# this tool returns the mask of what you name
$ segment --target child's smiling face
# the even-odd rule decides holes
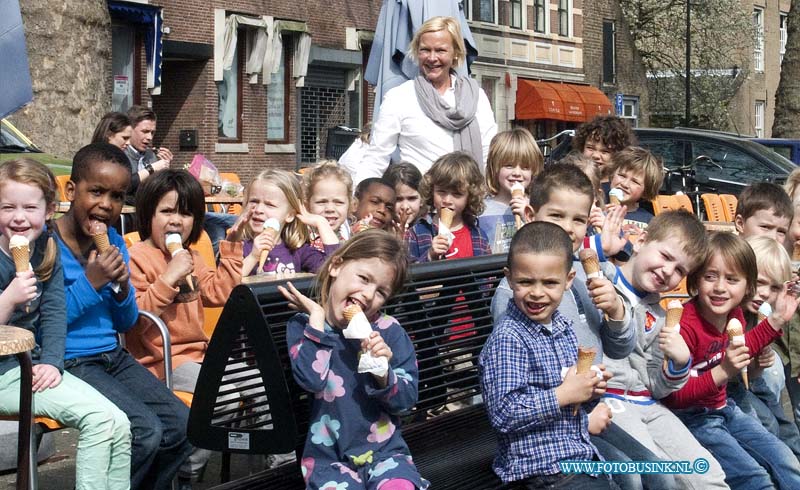
[[[394,189],[386,185],[376,182],[374,182],[366,188],[358,200],[355,213],[356,219],[360,220],[372,214],[372,219],[370,226],[374,228],[385,229],[390,225],[393,217],[395,202],[395,194]]]
[[[70,212],[76,224],[76,231],[80,231],[85,237],[91,236],[94,223],[100,222],[110,227],[116,222],[121,213],[131,176],[130,171],[116,163],[108,162],[95,162],[84,173],[85,177],[76,183],[71,181],[66,182],[65,191],[66,197],[71,203]]]
[[[53,215],[53,206],[48,207],[43,193],[40,187],[11,180],[4,183],[0,187],[0,245],[4,250],[8,251],[9,240],[11,236],[18,235],[26,237],[31,242],[35,241],[43,230],[46,220]]]
[[[345,328],[348,323],[344,315],[345,308],[352,304],[358,304],[368,318],[373,318],[392,294],[392,285],[396,272],[391,264],[377,258],[351,260],[339,265],[330,265],[330,275],[332,279],[327,304],[323,306],[326,310],[326,320],[332,325],[339,328]]]
[[[511,268],[507,273],[509,284],[513,292],[513,300],[518,309],[530,319],[542,324],[549,324],[552,320],[552,316],[560,304],[565,290],[571,286],[574,275],[574,271],[570,269],[571,264],[565,264],[565,257],[553,254],[519,253],[513,257]]]
[[[722,254],[717,252],[712,255],[701,275],[697,283],[698,294],[697,299],[698,310],[705,319],[716,325],[725,325],[728,313],[741,304],[747,291],[747,280],[744,274],[727,262]]]
[[[272,218],[278,220],[282,227],[287,223],[293,221],[295,217],[295,212],[290,205],[287,198],[278,186],[268,182],[260,182],[253,185],[249,192],[247,206],[253,207],[249,225],[255,234],[261,233],[264,229],[264,225],[268,218]]]

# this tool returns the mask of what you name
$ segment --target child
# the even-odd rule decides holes
[[[683,488],[727,488],[722,470],[712,456],[699,444],[675,415],[657,401],[683,386],[689,377],[690,354],[675,325],[664,325],[665,311],[660,307],[661,294],[675,288],[680,281],[701,264],[707,253],[705,228],[691,213],[670,210],[654,218],[647,230],[637,237],[632,258],[620,267],[614,281],[617,291],[632,304],[637,341],[635,348],[627,358],[617,360],[606,357],[605,364],[615,375],[609,382],[604,402],[611,408],[614,423],[662,459],[674,461],[693,461],[701,457],[709,462],[709,470],[704,473],[676,475]],[[669,359],[665,369],[663,362],[665,357]]]
[[[782,187],[772,183],[756,183],[745,188],[739,197],[736,211],[735,224],[737,232],[744,237],[759,235],[765,235],[777,240],[780,244],[784,243],[786,234],[793,218],[794,211],[791,200]]]
[[[354,213],[355,223],[352,230],[356,233],[371,228],[390,230],[394,216],[395,194],[393,186],[381,178],[367,178],[359,183],[355,191]]]
[[[795,168],[789,175],[786,180],[784,187],[785,191],[789,196],[792,202],[796,202],[800,197],[800,168]]]
[[[779,293],[772,315],[744,334],[745,344],[729,342],[725,327],[733,317],[745,324],[740,303],[755,294],[758,271],[754,252],[744,239],[730,233],[718,232],[709,236],[709,253],[703,265],[688,276],[687,285],[694,298],[684,305],[680,333],[689,348],[693,373],[684,387],[665,398],[664,403],[674,411],[692,433],[716,458],[724,470],[727,483],[734,488],[773,488],[773,480],[778,488],[800,488],[800,464],[788,447],[753,418],[744,414],[726,392],[727,382],[750,363],[750,352],[758,352],[780,335],[797,307],[797,296],[785,288]],[[654,273],[651,280],[658,281],[659,275]]]
[[[610,187],[621,192],[620,204],[626,206],[627,210],[622,228],[623,234],[629,242],[634,242],[636,238],[647,226],[654,215],[640,207],[641,201],[649,201],[657,195],[663,180],[663,165],[660,159],[647,150],[640,147],[630,146],[614,154],[612,158],[612,172]],[[592,223],[595,226],[602,226],[602,215],[598,220],[596,216]]]
[[[557,310],[565,291],[569,289],[575,275],[572,269],[572,242],[564,230],[552,223],[534,222],[523,227],[513,238],[508,256],[506,275],[514,293],[505,315],[489,337],[481,353],[479,362],[482,389],[490,421],[496,432],[498,447],[493,467],[496,474],[506,483],[513,482],[522,483],[525,488],[612,488],[608,476],[583,474],[567,475],[561,472],[559,460],[601,460],[596,449],[589,440],[587,411],[581,404],[604,394],[608,374],[600,364],[601,378],[592,370],[584,374],[577,374],[575,365],[578,354],[578,343],[570,321]],[[582,409],[574,412],[577,404]]]
[[[241,221],[244,234],[242,277],[263,272],[278,274],[291,274],[297,272],[317,272],[327,256],[339,247],[339,239],[326,218],[306,212],[302,204],[300,184],[292,173],[282,170],[264,170],[246,188],[244,198],[247,208]],[[309,244],[309,231],[307,226],[315,228],[321,239],[324,251],[320,251]],[[265,224],[269,218],[279,221],[280,230],[277,236],[265,231]],[[269,249],[268,257],[261,270],[258,269],[261,252]],[[229,235],[232,241],[236,241],[235,233]]]
[[[515,216],[521,221],[524,216],[524,209],[527,204],[526,195],[532,178],[543,169],[543,156],[530,132],[522,127],[496,134],[490,143],[486,172],[486,184],[489,194],[484,200],[485,211],[480,215],[479,224],[481,229],[491,242],[494,253],[503,253],[507,252],[510,241],[517,229]],[[515,186],[522,186],[523,192],[515,198],[512,193]]]
[[[795,423],[786,416],[781,403],[781,393],[785,383],[783,366],[770,345],[758,353],[749,369],[749,389],[737,378],[730,381],[727,388],[728,394],[746,414],[757,417],[764,427],[784,442],[796,455],[800,455],[800,433]],[[771,311],[784,284],[791,279],[791,265],[789,257],[781,245],[768,236],[752,236],[745,239],[753,249],[757,260],[758,274],[756,294],[742,305],[748,331],[759,323],[759,308],[768,307]],[[779,348],[783,345],[784,337],[780,337],[774,345]]]
[[[405,162],[399,162],[389,166],[382,178],[394,188],[396,198],[395,203],[397,221],[403,239],[407,241],[410,228],[416,223],[418,219],[427,213],[427,209],[423,204],[419,191],[422,175],[415,165]]]
[[[352,181],[349,173],[332,160],[324,160],[303,175],[303,192],[306,208],[312,214],[320,215],[327,219],[331,228],[338,236],[340,243],[346,241],[351,235],[348,219],[349,212],[351,207]],[[321,238],[313,229],[310,233],[310,242],[314,247],[323,252],[325,251]]]
[[[636,144],[636,139],[630,127],[626,121],[616,116],[596,116],[593,120],[579,126],[572,141],[573,149],[591,158],[595,163],[601,174],[601,182],[607,182],[610,177],[610,165],[612,156],[617,152],[628,146]]]
[[[123,240],[110,225],[118,220],[130,181],[131,172],[127,157],[121,150],[109,144],[91,144],[78,151],[73,159],[72,174],[66,185],[66,197],[71,203],[70,210],[54,223],[62,258],[68,327],[65,352],[65,367],[67,371],[89,383],[125,413],[130,421],[132,437],[131,474],[131,488],[168,489],[180,466],[192,450],[185,435],[189,410],[165,385],[142,366],[120,346],[116,336],[133,327],[139,317],[134,292],[128,281],[128,255]],[[98,254],[91,235],[97,223],[106,224],[111,248]],[[120,284],[116,293],[113,284]]]
[[[418,373],[413,345],[403,329],[393,318],[380,313],[380,308],[404,284],[407,272],[407,259],[402,241],[381,230],[367,230],[355,236],[332,255],[321,270],[318,279],[320,298],[318,303],[304,296],[290,283],[279,288],[294,309],[300,311],[287,323],[287,339],[294,378],[301,387],[313,394],[310,426],[301,463],[307,488],[332,488],[398,490],[426,489],[430,483],[420,477],[400,433],[400,413],[411,408],[417,401]],[[342,332],[348,325],[344,309],[357,304],[370,321],[372,332],[361,341],[346,338]],[[388,359],[389,371],[377,374],[356,372],[361,352]]]
[[[64,283],[60,255],[52,234],[51,219],[55,211],[55,178],[45,166],[33,160],[24,158],[5,162],[0,167],[0,279],[3,288],[0,294],[0,323],[33,330],[38,343],[33,352],[33,385],[35,414],[54,419],[79,430],[76,460],[76,489],[130,489],[130,452],[131,446],[130,425],[124,413],[90,385],[69,373],[63,373],[66,326]],[[20,369],[15,356],[0,356],[0,415],[19,414]],[[10,244],[23,236],[29,243],[31,270],[16,272]]]
[[[422,262],[445,259],[478,256],[491,254],[491,249],[486,236],[477,225],[477,218],[483,210],[484,185],[483,178],[477,164],[468,153],[461,152],[452,152],[439,158],[425,175],[420,188],[421,195],[428,208],[437,212],[437,218],[435,223],[433,213],[422,219],[412,228],[408,242],[410,255],[413,260]],[[451,236],[439,235],[441,208],[446,208],[452,211],[453,217],[449,229]]]

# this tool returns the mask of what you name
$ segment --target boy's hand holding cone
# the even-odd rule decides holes
[[[91,227],[91,237],[99,255],[105,252],[112,247],[111,246],[108,236],[108,232],[106,224],[101,222],[94,222]],[[120,289],[120,285],[115,283],[110,286],[115,293],[119,293]]]
[[[680,322],[683,312],[683,304],[678,300],[672,300],[668,303],[668,307],[666,313],[666,317],[664,326],[668,328],[674,328],[678,335],[680,331]],[[669,357],[664,353],[663,364],[663,370],[666,372],[668,368]]]
[[[726,330],[730,344],[734,346],[745,345],[745,340],[744,333],[740,320],[733,318],[729,320]],[[745,365],[741,370],[742,379],[745,385],[745,388],[749,390],[749,381],[747,369]]]
[[[9,249],[15,264],[16,273],[32,270],[32,267],[30,263],[30,250],[29,241],[26,237],[19,235],[13,235],[9,240]],[[28,313],[30,309],[29,302],[25,307],[25,312]]]
[[[624,308],[624,304],[614,288],[613,284],[606,279],[602,271],[597,253],[591,249],[584,249],[579,252],[579,257],[587,278],[587,286],[588,292],[595,306],[603,311],[604,316],[606,320],[613,318],[617,320],[623,320],[625,313]]]
[[[280,232],[281,226],[280,222],[274,218],[270,218],[266,220],[262,234],[268,235],[273,243],[277,240]],[[258,267],[257,271],[262,271],[268,257],[271,248],[261,250],[259,257]]]
[[[587,348],[579,347],[576,367],[577,374],[581,375],[589,372],[597,352],[595,348]],[[579,411],[581,404],[579,403],[574,406],[573,415],[577,415]]]
[[[182,239],[180,234],[176,233],[170,233],[166,235],[165,242],[166,247],[169,253],[173,256],[177,253],[183,250]],[[190,290],[194,291],[194,289],[191,272],[186,276],[185,280]]]

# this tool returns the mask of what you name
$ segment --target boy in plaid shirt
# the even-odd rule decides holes
[[[576,365],[578,343],[570,321],[556,310],[564,293],[570,287],[575,274],[572,270],[572,243],[566,232],[554,223],[534,222],[524,226],[514,237],[511,243],[506,271],[513,294],[505,315],[495,327],[480,356],[480,369],[483,394],[490,421],[497,434],[499,448],[492,468],[504,482],[518,482],[525,488],[609,489],[617,487],[605,475],[563,474],[558,462],[566,460],[601,460],[597,450],[590,441],[586,403],[604,394],[607,380],[612,375],[599,365],[600,377],[594,369],[585,374],[577,374]]]

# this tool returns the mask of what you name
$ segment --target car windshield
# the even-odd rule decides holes
[[[782,155],[774,151],[773,151],[762,145],[748,140],[742,140],[740,143],[754,152],[763,155],[777,166],[784,169],[790,174],[796,167],[791,161]]]

